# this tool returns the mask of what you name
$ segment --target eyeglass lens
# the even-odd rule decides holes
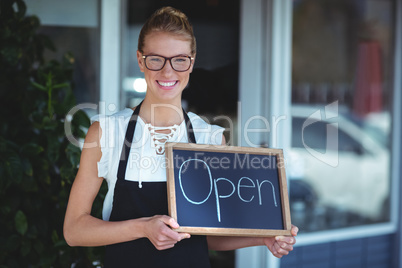
[[[187,71],[190,67],[191,63],[191,59],[188,57],[182,56],[178,56],[170,59],[170,62],[173,69],[177,71]],[[145,60],[146,66],[148,69],[156,71],[161,70],[164,66],[167,59],[163,57],[159,56],[146,56]]]

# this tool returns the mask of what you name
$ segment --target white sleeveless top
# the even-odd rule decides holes
[[[157,133],[158,128],[146,123],[139,116],[138,118],[132,144],[127,165],[126,176],[126,180],[142,182],[162,182],[166,181],[166,167],[164,149],[164,145],[167,141],[172,142],[188,142],[186,125],[184,120],[180,125],[176,125],[163,129],[167,129],[169,135]],[[103,206],[103,219],[108,221],[112,209],[113,197],[121,151],[129,121],[133,113],[132,109],[127,108],[110,116],[101,115],[97,115],[91,118],[92,122],[99,121],[102,131],[102,135],[100,140],[102,156],[98,164],[98,176],[106,179],[108,186],[108,191],[105,198]],[[221,145],[224,128],[214,125],[209,124],[196,114],[189,112],[188,115],[193,127],[194,133],[197,143],[202,144],[206,144]]]

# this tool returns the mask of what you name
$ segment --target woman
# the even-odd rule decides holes
[[[231,250],[249,246],[266,245],[276,258],[286,255],[293,249],[294,237],[275,237],[263,238],[199,236],[173,231],[179,224],[172,218],[167,216],[166,175],[164,168],[164,144],[168,141],[213,144],[225,144],[222,128],[210,125],[193,113],[186,114],[181,107],[181,95],[189,80],[189,76],[193,69],[196,52],[196,45],[192,27],[183,13],[171,7],[165,7],[157,11],[147,20],[140,33],[138,45],[137,58],[140,69],[144,73],[147,84],[147,92],[144,101],[134,109],[127,109],[108,117],[98,117],[89,129],[82,152],[80,166],[71,191],[64,224],[64,233],[67,243],[72,246],[106,246],[105,267],[209,267],[208,249],[219,250]],[[92,204],[102,183],[102,177],[108,181],[108,192],[105,198],[103,210],[103,221],[90,215]],[[297,228],[293,227],[292,234],[297,236]],[[205,128],[210,130],[207,134]]]

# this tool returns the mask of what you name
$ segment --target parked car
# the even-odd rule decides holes
[[[390,156],[388,148],[376,138],[366,131],[364,122],[359,123],[337,112],[312,107],[294,106],[292,110],[292,144],[287,156],[287,175],[290,181],[290,197],[292,213],[292,217],[302,225],[309,224],[308,229],[326,229],[334,227],[344,227],[361,223],[376,222],[383,220],[385,213],[388,209],[385,205],[389,197],[390,189]],[[353,220],[349,215],[354,215]]]

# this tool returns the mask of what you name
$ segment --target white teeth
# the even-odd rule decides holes
[[[170,87],[168,86],[172,86],[177,82],[165,82],[167,83],[163,82],[158,81],[158,82],[161,86]]]

